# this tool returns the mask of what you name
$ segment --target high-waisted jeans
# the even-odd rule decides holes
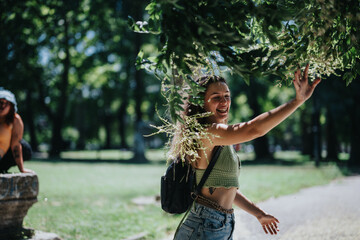
[[[195,203],[190,212],[187,218],[181,226],[175,238],[173,239],[180,240],[232,240],[232,236],[234,228],[235,222],[234,218],[234,214],[230,214],[224,213],[197,203]]]

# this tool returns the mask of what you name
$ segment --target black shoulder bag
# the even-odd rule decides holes
[[[190,164],[182,163],[180,159],[175,160],[170,164],[165,173],[161,178],[161,206],[164,211],[170,213],[174,214],[174,213],[178,214],[183,213],[190,209],[192,204],[200,193],[201,190],[213,167],[214,166],[221,151],[222,147],[218,146],[219,147],[215,147],[215,151],[211,160],[198,186],[195,187],[196,183],[195,178],[195,172]]]

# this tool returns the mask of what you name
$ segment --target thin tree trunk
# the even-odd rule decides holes
[[[76,125],[79,132],[79,137],[76,145],[76,149],[80,150],[85,149],[86,129],[85,115],[86,103],[82,100],[80,100],[76,105]]]
[[[309,116],[308,112],[304,110],[301,114],[300,121],[302,134],[301,139],[302,137],[302,155],[310,155],[311,157],[313,150],[313,146],[312,142],[313,142],[311,131],[311,123],[308,117],[310,117]]]
[[[350,116],[351,118],[351,143],[350,158],[348,164],[351,167],[360,167],[360,129],[359,125],[360,121],[360,108],[358,104],[359,104],[360,96],[359,98],[358,93],[354,93],[353,100],[353,106],[352,111]]]
[[[334,118],[333,114],[331,111],[331,106],[328,106],[327,110],[326,125],[326,134],[327,154],[326,159],[329,161],[338,161],[338,145],[337,134],[336,134]]]
[[[130,99],[129,93],[130,92],[125,90],[130,88],[130,81],[129,77],[131,72],[131,68],[132,68],[130,61],[129,61],[126,66],[126,74],[127,78],[125,79],[122,87],[125,91],[124,90],[122,96],[122,100],[118,113],[119,126],[120,144],[120,148],[123,149],[127,149],[130,147],[127,143],[126,129],[128,128],[127,123],[128,125],[127,118],[128,115],[126,110],[128,106],[129,102],[129,97]]]
[[[142,112],[141,107],[143,100],[144,91],[143,80],[143,75],[141,71],[136,70],[135,73],[135,81],[136,85],[134,93],[135,101],[136,124],[134,138],[134,155],[133,160],[140,163],[148,161],[145,156],[145,149],[144,136],[143,138],[144,132],[144,124],[142,118]],[[139,52],[141,45],[141,39],[139,35],[135,35],[135,46],[136,53]]]
[[[270,152],[267,134],[262,137],[258,138],[253,141],[255,154],[255,160],[273,159],[273,157],[271,153]],[[259,104],[258,99],[258,93],[256,85],[257,84],[255,79],[252,79],[251,82],[249,89],[247,92],[248,103],[250,107],[253,111],[253,117],[255,117],[261,114],[262,110]]]
[[[112,131],[111,127],[112,119],[111,113],[107,112],[105,112],[104,117],[104,123],[106,134],[105,144],[104,148],[106,149],[110,149],[111,147]]]
[[[142,117],[143,113],[142,114],[141,106],[143,102],[144,90],[143,76],[142,71],[137,71],[134,64],[137,55],[140,50],[142,43],[142,35],[133,33],[131,33],[130,39],[132,39],[133,45],[130,55],[133,61],[134,62],[130,65],[133,66],[133,71],[135,83],[134,95],[135,103],[135,118],[134,145],[133,150],[134,154],[133,161],[136,162],[146,162],[148,161],[145,156],[145,146],[143,134],[144,129],[144,125]],[[131,15],[136,19],[143,19],[143,6],[148,3],[143,0],[128,0],[123,2],[123,7],[125,16]]]
[[[30,138],[30,144],[32,148],[33,151],[38,151],[38,143],[36,135],[36,130],[34,122],[34,118],[33,109],[32,98],[31,94],[32,92],[29,88],[26,93],[26,105],[27,103],[26,111],[27,119],[27,124],[29,128]]]
[[[65,115],[66,106],[68,101],[68,95],[67,91],[69,83],[69,74],[70,62],[69,43],[68,22],[65,15],[64,20],[64,44],[65,52],[66,56],[63,62],[64,69],[62,75],[60,87],[60,91],[61,95],[58,104],[57,110],[55,114],[55,118],[53,120],[53,130],[52,135],[50,156],[54,157],[59,157],[60,153],[64,148],[64,144],[61,132],[62,131]]]
[[[313,148],[313,154],[312,156],[315,161],[315,166],[319,166],[321,159],[321,135],[320,116],[320,109],[318,97],[316,92],[315,91],[312,98],[313,102],[312,121],[312,128]]]
[[[120,107],[118,117],[119,121],[119,125],[120,143],[120,148],[123,149],[128,149],[129,146],[128,146],[126,138],[127,120],[126,122],[127,116],[126,109],[128,105],[128,101],[124,99],[123,98],[123,102],[122,102]]]

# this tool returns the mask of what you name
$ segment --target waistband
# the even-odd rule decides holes
[[[226,209],[221,206],[217,203],[209,199],[202,196],[198,195],[196,199],[195,198],[195,202],[207,207],[208,207],[226,214],[232,214],[234,213],[234,209]]]

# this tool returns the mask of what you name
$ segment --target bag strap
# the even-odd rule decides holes
[[[191,204],[181,220],[176,230],[174,235],[173,240],[175,239],[180,227],[183,223],[190,211],[192,207],[193,207],[198,196],[198,194],[201,190],[205,182],[214,166],[220,154],[221,150],[224,147],[222,146],[216,146],[215,149],[215,151],[209,163],[208,167],[207,167],[203,176],[199,184],[196,188],[196,190],[194,194],[192,204]]]
[[[215,151],[210,161],[208,166],[205,171],[203,176],[202,176],[201,180],[196,188],[195,194],[199,194],[204,184],[211,172],[218,158],[223,147],[224,146],[215,146]]]

